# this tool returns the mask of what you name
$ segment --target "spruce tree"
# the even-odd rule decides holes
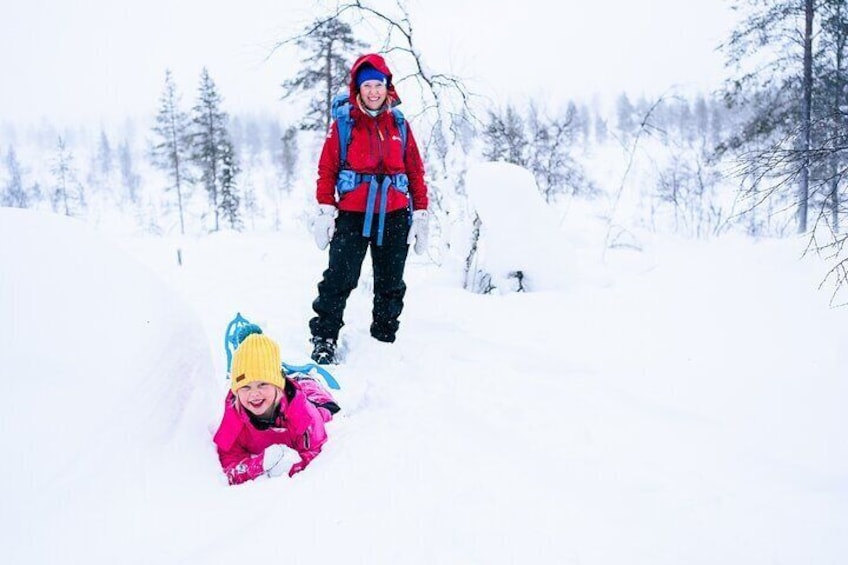
[[[126,194],[131,204],[137,204],[139,200],[140,175],[135,170],[132,154],[128,141],[125,140],[118,148],[118,155],[122,184],[126,190]]]
[[[51,195],[51,203],[54,211],[63,213],[67,216],[78,216],[86,206],[85,199],[82,185],[77,181],[77,174],[73,164],[73,156],[68,149],[64,138],[60,136],[57,143],[57,153],[51,171],[54,177],[54,184]]]
[[[845,199],[845,178],[848,173],[848,7],[844,0],[822,0],[819,10],[822,31],[813,71],[821,85],[821,93],[814,101],[813,115],[817,117],[812,133],[812,142],[815,149],[813,166],[816,178],[820,178],[826,187],[823,192],[823,208],[829,212],[829,223],[834,234],[841,231],[840,213]]]
[[[101,130],[99,146],[97,153],[97,158],[99,173],[105,178],[109,176],[112,170],[113,152],[107,136],[105,132]]]
[[[180,223],[180,233],[185,234],[185,198],[186,186],[191,181],[185,164],[190,156],[191,134],[191,122],[188,116],[180,107],[180,99],[170,70],[166,70],[165,87],[160,99],[160,105],[153,130],[157,140],[153,147],[152,156],[154,165],[165,172],[173,183],[167,187],[165,191],[174,191],[176,199]],[[135,201],[136,196],[135,192],[136,184],[132,179],[131,167],[128,152],[122,157],[122,174],[125,184],[130,190],[131,200]]]
[[[345,90],[348,84],[350,66],[353,62],[351,58],[366,47],[366,44],[355,39],[350,25],[336,18],[315,21],[294,43],[306,54],[302,60],[303,66],[300,72],[293,78],[282,82],[283,99],[301,92],[310,96],[308,109],[300,125],[301,129],[308,130],[325,131],[329,128],[332,97]]]
[[[734,7],[748,14],[724,46],[731,64],[737,67],[737,75],[727,83],[725,98],[730,107],[744,108],[749,116],[740,130],[718,148],[720,152],[732,150],[744,156],[748,162],[747,176],[755,180],[752,192],[764,191],[757,199],[761,204],[768,195],[795,202],[798,232],[806,232],[811,193],[822,187],[810,186],[810,171],[815,152],[813,145],[813,124],[816,118],[813,113],[822,85],[813,72],[821,57],[821,52],[814,49],[814,38],[822,39],[821,28],[816,26],[816,11],[824,4],[806,0],[737,0]],[[794,185],[794,194],[786,190]]]
[[[492,161],[503,161],[524,167],[528,166],[528,140],[525,131],[524,121],[512,105],[508,105],[503,113],[497,113],[490,110],[488,122],[483,133],[486,144],[484,151],[484,157]]]
[[[281,138],[280,165],[282,176],[282,188],[287,192],[291,192],[298,158],[297,129],[293,126],[287,127]]]
[[[239,210],[240,200],[237,189],[236,177],[239,172],[239,168],[232,144],[228,141],[224,141],[221,146],[222,150],[221,165],[220,210],[224,220],[228,223],[231,229],[237,230],[241,229],[242,225]]]
[[[192,118],[193,129],[191,159],[199,170],[202,183],[206,190],[214,217],[214,231],[220,231],[220,218],[222,211],[231,224],[237,218],[238,200],[235,191],[235,177],[238,172],[238,168],[232,142],[227,127],[229,118],[227,113],[221,109],[222,99],[207,69],[203,68],[201,75],[197,101],[193,109]],[[228,194],[222,195],[225,171],[227,176]]]
[[[23,185],[21,166],[17,159],[14,149],[10,146],[7,153],[6,162],[9,178],[2,193],[0,193],[0,205],[4,206],[20,208],[27,208],[30,204],[28,195]]]

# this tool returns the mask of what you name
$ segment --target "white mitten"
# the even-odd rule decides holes
[[[293,450],[281,444],[274,444],[265,449],[263,455],[263,470],[268,477],[276,477],[286,473],[288,464],[283,461],[288,460],[292,461],[296,459],[293,454]]]
[[[312,231],[317,246],[322,250],[326,249],[334,234],[335,230],[335,219],[338,213],[336,207],[332,205],[323,204],[319,204],[318,209],[318,214],[314,219],[312,225]]]
[[[423,209],[414,211],[412,217],[412,223],[410,227],[407,242],[410,245],[414,243],[414,250],[419,255],[425,253],[428,247],[428,211]]]

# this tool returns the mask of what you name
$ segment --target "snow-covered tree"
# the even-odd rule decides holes
[[[238,199],[235,190],[235,179],[238,169],[231,139],[227,128],[229,119],[228,114],[221,109],[222,99],[208,71],[205,67],[201,74],[197,101],[193,109],[192,120],[193,125],[192,136],[191,157],[200,172],[200,178],[207,193],[214,218],[213,231],[220,230],[220,216],[222,212],[231,223],[237,218]],[[227,175],[228,195],[223,195],[223,189],[225,170]]]
[[[743,157],[747,163],[747,175],[754,180],[751,186],[755,201],[761,203],[772,196],[795,201],[798,232],[806,232],[810,199],[810,168],[812,133],[812,102],[817,90],[813,74],[813,45],[816,4],[811,0],[737,0],[734,7],[746,15],[724,46],[730,65],[735,66],[735,75],[727,84],[725,97],[729,105],[746,108],[750,115],[744,126],[723,145],[722,150],[731,150]],[[794,193],[789,195],[789,186]]]
[[[191,180],[186,164],[191,154],[191,122],[188,116],[180,107],[180,97],[177,91],[170,70],[166,70],[164,90],[160,98],[160,105],[153,131],[157,139],[152,149],[153,164],[165,172],[171,180],[171,184],[166,188],[167,192],[174,191],[179,217],[181,234],[185,233],[185,191]],[[122,159],[122,172],[127,186],[132,188],[130,192],[134,195],[134,186],[132,182],[128,183],[129,168],[128,153]]]
[[[590,195],[596,191],[571,153],[575,146],[575,141],[580,132],[576,105],[570,103],[565,115],[552,119],[545,118],[536,105],[531,105],[527,122],[529,133],[529,154],[528,167],[533,173],[540,191],[548,203],[553,202],[559,194],[573,195],[577,194]]]
[[[124,140],[120,145],[118,149],[118,157],[122,183],[126,191],[126,195],[130,203],[134,205],[138,203],[139,199],[139,190],[141,181],[141,177],[136,171],[134,164],[132,152],[128,141]]]
[[[231,229],[237,230],[241,229],[242,225],[239,210],[240,199],[238,193],[236,181],[236,177],[240,171],[232,144],[227,140],[223,140],[222,145],[221,165],[220,208],[221,214]]]
[[[105,131],[101,130],[100,135],[100,140],[98,145],[97,156],[98,172],[104,177],[108,177],[112,170],[113,164],[113,151],[112,149]]]
[[[56,153],[51,170],[53,176],[54,184],[51,193],[51,203],[54,211],[63,213],[67,216],[77,216],[84,210],[86,205],[83,188],[77,179],[77,172],[73,165],[73,156],[67,147],[64,138],[60,136],[57,142]]]
[[[506,109],[501,112],[489,111],[489,118],[483,133],[485,145],[483,152],[485,158],[492,161],[501,161],[526,167],[528,163],[528,158],[527,154],[529,145],[524,122],[517,110],[511,105],[507,105]]]
[[[24,186],[23,182],[21,165],[18,161],[14,148],[10,146],[7,153],[5,161],[9,178],[0,197],[0,205],[19,208],[27,208],[30,204],[30,199]]]

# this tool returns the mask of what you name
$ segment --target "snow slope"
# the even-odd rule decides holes
[[[227,487],[211,444],[225,391],[223,331],[238,310],[280,342],[285,361],[306,362],[310,305],[325,259],[294,220],[280,232],[246,235],[220,234],[197,240],[141,239],[112,240],[66,218],[0,208],[0,350],[10,390],[0,417],[0,545],[5,563],[371,563],[776,564],[841,564],[848,553],[848,457],[844,344],[844,310],[829,310],[826,297],[815,291],[820,266],[798,260],[795,242],[646,240],[646,252],[616,251],[605,262],[580,262],[570,274],[582,284],[532,293],[476,296],[455,286],[455,277],[414,256],[409,266],[407,303],[397,344],[381,344],[368,337],[370,287],[365,279],[350,299],[343,336],[348,355],[335,371],[343,413],[329,425],[330,440],[323,454],[301,475]]]

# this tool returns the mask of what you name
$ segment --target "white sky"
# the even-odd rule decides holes
[[[7,3],[0,19],[0,121],[63,120],[78,122],[148,114],[155,111],[166,67],[172,68],[186,103],[192,101],[201,68],[207,65],[231,111],[283,111],[279,85],[300,55],[290,50],[265,61],[269,45],[312,19],[316,2],[262,0],[187,2],[152,0],[131,4],[101,0],[74,3],[57,0],[33,0]],[[412,15],[415,37],[430,67],[453,72],[469,79],[478,91],[493,97],[539,97],[543,92],[553,98],[588,97],[595,93],[617,95],[620,91],[658,93],[676,84],[705,88],[716,85],[722,75],[722,57],[713,50],[729,30],[730,14],[723,0],[653,0],[637,3],[621,0],[559,2],[552,15],[549,0],[495,0],[485,3],[486,14],[480,14],[480,2],[469,0],[409,0],[407,4]]]

